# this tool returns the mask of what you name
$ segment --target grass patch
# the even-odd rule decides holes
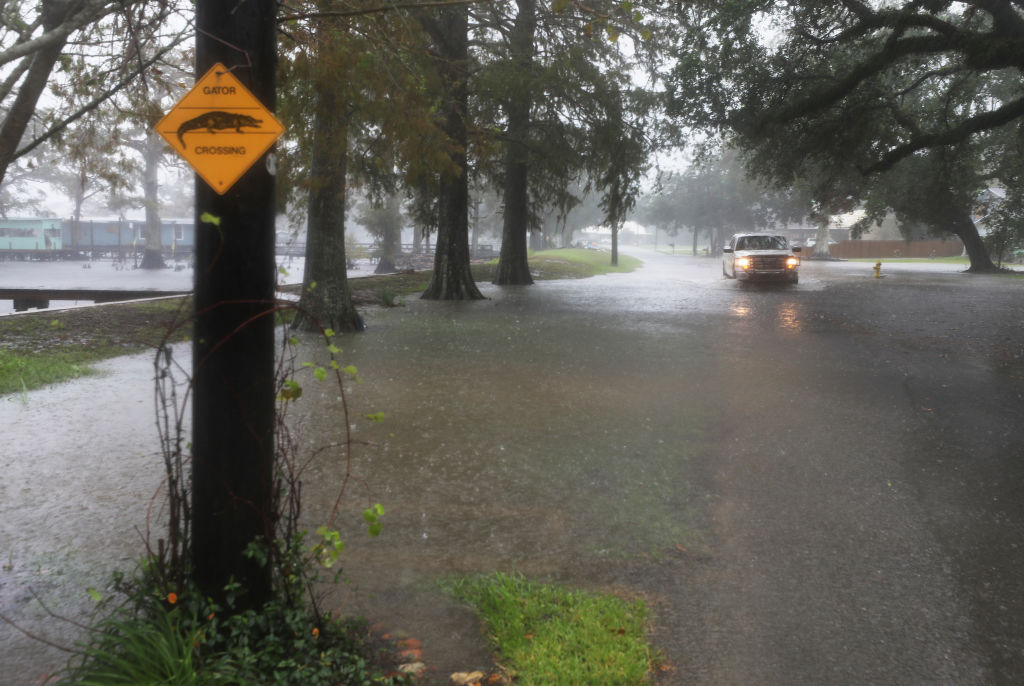
[[[610,264],[611,257],[609,252],[581,249],[558,249],[530,253],[529,260],[535,278],[542,279],[583,278],[608,273],[633,271],[643,265],[642,261],[629,255],[619,254],[617,267]]]
[[[0,394],[20,392],[94,373],[89,365],[102,360],[154,349],[185,311],[182,297],[165,300],[106,305],[55,312],[44,311],[0,317]],[[182,340],[191,332],[189,327],[177,331],[171,340]]]
[[[99,359],[85,351],[79,351],[83,354],[58,352],[41,355],[26,355],[0,349],[0,394],[8,394],[30,390],[49,384],[81,377],[93,373],[88,364]]]
[[[935,263],[961,265],[966,269],[970,267],[970,260],[966,257],[958,256],[954,257],[922,258],[900,258],[896,257],[886,258],[849,258],[848,262],[876,263],[881,261],[883,265],[888,264],[920,264]],[[1004,262],[1002,266],[1004,271],[997,275],[1013,278],[1024,278],[1024,271],[1020,264]]]
[[[647,683],[655,658],[647,642],[647,608],[642,600],[628,601],[609,594],[599,594],[529,581],[520,576],[496,573],[445,582],[446,590],[458,599],[471,605],[481,617],[493,645],[517,684],[524,686],[551,686],[589,684],[608,686],[631,686]]]

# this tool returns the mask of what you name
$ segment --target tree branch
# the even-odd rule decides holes
[[[993,33],[998,35],[1019,38],[1024,36],[1024,21],[1018,12],[1014,10],[1012,5],[1004,0],[975,0],[970,11],[976,8],[982,9],[992,17],[993,23]],[[1016,3],[1019,8],[1020,3]]]
[[[30,60],[23,60],[17,64],[8,77],[0,87],[0,102],[3,102],[8,97],[24,74],[28,71],[30,64]]]
[[[356,10],[347,10],[300,13],[278,16],[278,22],[323,18],[345,18],[405,9],[406,10],[414,10],[473,4],[480,0],[438,0],[423,2],[399,3],[389,5],[384,5]]]
[[[893,148],[883,155],[878,162],[860,170],[866,175],[886,171],[903,159],[922,149],[960,143],[968,139],[971,135],[996,128],[1024,116],[1024,98],[1020,98],[997,109],[971,117],[961,122],[956,126],[941,132],[923,134],[906,143]]]
[[[886,45],[884,49],[864,59],[830,87],[818,89],[811,95],[806,96],[793,103],[756,117],[760,124],[769,124],[783,122],[822,110],[838,102],[857,88],[866,80],[880,73],[903,58],[913,56],[958,52],[964,55],[965,61],[974,69],[983,70],[1014,66],[1021,66],[1019,54],[1020,42],[1014,40],[1011,45],[997,45],[995,50],[990,37],[974,36],[976,41],[965,41],[963,35],[954,38],[934,34],[921,36],[908,36]]]
[[[183,34],[179,34],[178,38],[130,71],[112,87],[102,93],[77,111],[56,124],[16,151],[11,158],[12,161],[30,152],[47,140],[65,129],[71,124],[98,107],[112,97],[147,69],[161,60],[168,53],[177,47],[187,36]]]
[[[116,9],[114,5],[108,6],[108,0],[90,0],[84,4],[80,10],[68,16],[59,25],[35,38],[19,43],[0,53],[0,66],[32,54],[66,40],[70,34]]]

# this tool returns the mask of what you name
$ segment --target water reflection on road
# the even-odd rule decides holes
[[[847,547],[815,528],[843,499],[861,516],[871,503],[883,516],[909,506],[905,498],[894,498],[872,470],[890,468],[885,443],[905,430],[897,418],[875,423],[877,462],[824,462],[829,435],[793,441],[804,417],[826,410],[872,421],[874,384],[892,385],[871,347],[878,338],[846,343],[849,334],[885,326],[884,314],[865,307],[841,322],[818,297],[843,280],[856,301],[871,293],[870,265],[806,268],[797,287],[746,288],[722,279],[716,261],[643,254],[647,266],[637,273],[505,288],[482,285],[487,301],[450,303],[409,299],[399,309],[367,311],[368,331],[338,339],[342,361],[357,367],[363,383],[350,385],[356,482],[348,486],[340,522],[345,544],[343,586],[328,589],[331,607],[372,617],[419,638],[441,684],[447,673],[486,665],[487,651],[472,617],[437,592],[438,576],[499,570],[647,596],[655,610],[655,638],[672,666],[661,683],[713,683],[723,665],[693,659],[690,650],[706,650],[745,667],[746,655],[727,634],[748,618],[777,622],[781,605],[834,614],[795,633],[838,646],[854,631],[892,620],[889,593],[861,589],[872,613],[862,613],[858,596],[829,601],[835,587],[799,588],[801,577],[820,573],[815,551],[800,549],[785,563],[793,588],[763,588],[773,568],[754,527],[773,520],[809,529],[782,541],[822,538],[828,560],[846,561],[867,534],[852,529]],[[0,401],[0,423],[20,427],[0,460],[0,532],[10,563],[0,574],[0,608],[38,629],[48,621],[25,589],[39,587],[61,609],[77,614],[90,575],[141,550],[137,534],[159,477],[152,418],[149,360],[143,356],[109,364],[109,375]],[[331,386],[306,379],[304,396],[291,415],[305,455],[344,440],[344,421]],[[333,505],[346,470],[338,449],[321,453],[310,463],[304,484],[304,511],[310,530],[321,524]],[[0,626],[0,673],[38,674],[43,663],[62,657],[39,649],[26,660],[28,641]],[[908,547],[923,565],[906,569],[891,588],[925,579],[927,589],[907,591],[910,604],[941,602],[950,582],[946,571],[931,571],[929,554]],[[821,674],[834,675],[854,663],[900,659],[920,648],[902,630],[886,630],[889,647],[841,656]],[[745,583],[696,597],[710,558],[740,566]],[[831,384],[811,393],[801,365],[824,354]],[[387,509],[380,538],[365,537],[359,512],[376,501]],[[751,539],[735,550],[715,539],[726,525],[750,528]],[[919,627],[940,635],[942,610],[916,620]],[[306,338],[300,359],[323,360],[319,343]],[[784,506],[793,488],[811,493],[813,502]],[[768,493],[783,501],[782,513],[758,509]],[[362,419],[374,411],[387,415],[381,425]],[[760,608],[757,592],[779,604]],[[908,550],[894,544],[894,559]],[[862,356],[859,369],[847,359]]]

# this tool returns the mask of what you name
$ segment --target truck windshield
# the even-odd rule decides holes
[[[788,249],[786,238],[779,236],[745,236],[737,238],[736,250],[784,250]]]

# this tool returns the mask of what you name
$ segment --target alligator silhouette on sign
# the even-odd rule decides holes
[[[260,127],[262,120],[246,115],[220,111],[209,111],[181,123],[177,130],[177,136],[184,147],[183,134],[189,131],[200,129],[206,129],[212,134],[219,130],[235,129],[236,133],[242,133],[242,127]]]

